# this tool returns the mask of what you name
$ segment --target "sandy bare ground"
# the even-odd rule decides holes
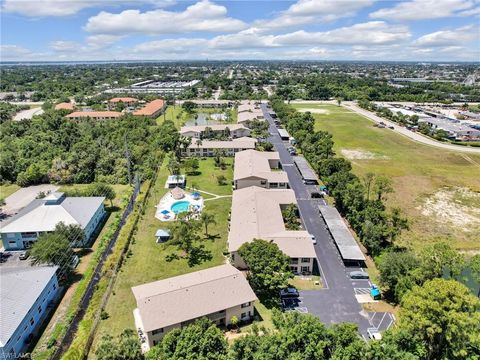
[[[388,159],[388,157],[381,155],[376,154],[365,150],[357,149],[342,149],[341,152],[344,157],[350,160],[373,160],[384,159]]]
[[[330,114],[330,111],[326,110],[327,109],[311,108],[300,108],[302,109],[298,109],[298,111],[303,113],[308,112],[312,113],[313,114]]]
[[[466,232],[477,231],[480,224],[480,193],[476,193],[466,188],[445,188],[438,191],[428,198],[425,201],[420,208],[422,215],[431,217],[437,222],[450,224],[459,230]]]
[[[39,115],[43,114],[44,110],[40,107],[35,107],[35,108],[24,110],[21,111],[16,114],[13,119],[15,121],[20,121],[26,119],[30,119],[35,115]]]

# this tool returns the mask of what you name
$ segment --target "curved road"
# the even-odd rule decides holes
[[[421,143],[426,145],[433,146],[447,150],[464,152],[480,154],[480,148],[470,147],[439,142],[423,135],[409,130],[396,124],[397,123],[382,118],[371,112],[361,108],[353,102],[345,102],[341,105],[377,123],[383,122],[389,126],[393,126],[395,131],[403,135],[408,137],[413,140]]]

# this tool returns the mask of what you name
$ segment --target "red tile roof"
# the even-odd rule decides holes
[[[138,116],[150,116],[164,107],[165,104],[164,100],[160,99],[156,99],[146,104],[143,108],[133,112],[133,115]]]
[[[68,118],[82,118],[80,117],[88,118],[86,117],[95,118],[113,117],[115,118],[119,117],[123,114],[122,113],[114,111],[77,111],[65,116]]]
[[[125,102],[123,103],[134,102],[138,102],[138,100],[137,98],[129,97],[117,97],[109,100],[110,103]]]
[[[55,110],[72,110],[74,109],[74,105],[71,103],[63,102],[55,105]]]

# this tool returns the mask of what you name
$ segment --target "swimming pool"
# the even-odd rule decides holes
[[[187,212],[189,210],[190,202],[188,201],[180,201],[173,203],[171,207],[171,211],[172,211],[176,214],[183,212]]]

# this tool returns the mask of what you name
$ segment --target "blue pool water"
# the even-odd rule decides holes
[[[188,211],[190,204],[190,202],[188,201],[179,201],[172,204],[171,209],[175,214]]]

